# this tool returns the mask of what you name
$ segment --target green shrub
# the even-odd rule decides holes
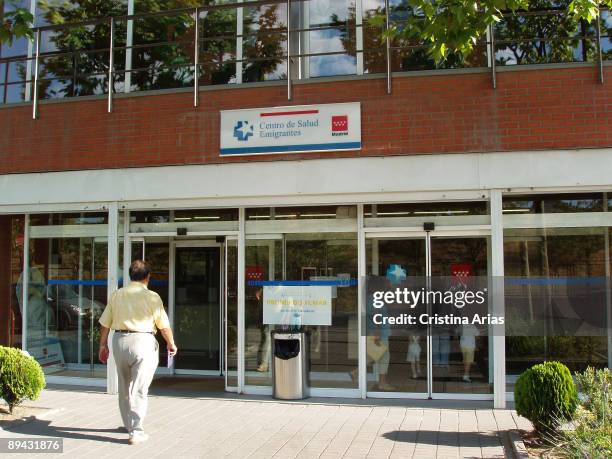
[[[18,349],[0,346],[0,398],[4,399],[8,405],[11,413],[13,412],[13,408],[26,399],[33,400],[37,399],[41,391],[45,386],[45,378],[41,367],[35,359]]]
[[[581,405],[578,410],[571,424],[561,432],[556,449],[565,457],[578,458],[597,458],[612,457],[612,401],[611,390],[612,376],[609,369],[596,370],[590,366],[585,372],[576,374]]]
[[[516,410],[518,414],[530,420],[539,434],[548,434],[555,431],[561,422],[572,418],[578,404],[577,391],[570,372],[566,366],[558,362],[545,362],[534,366],[522,373],[515,384],[515,398]]]
[[[612,457],[612,424],[598,422],[595,415],[586,409],[579,407],[576,413],[574,420],[561,431],[559,435],[552,438],[552,443],[556,444],[553,452],[559,452],[562,457],[577,458],[608,458]]]
[[[590,367],[582,373],[576,373],[576,379],[581,399],[581,403],[594,417],[596,423],[606,425],[612,426],[612,374],[608,368],[596,370],[592,367]]]

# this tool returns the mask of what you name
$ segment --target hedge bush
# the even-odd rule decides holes
[[[558,362],[545,362],[534,366],[522,373],[515,384],[515,401],[517,413],[529,419],[540,434],[549,434],[555,431],[561,423],[572,418],[578,405],[577,391],[569,369],[564,365]]]
[[[45,381],[44,374],[40,365],[35,359],[19,349],[0,346],[0,397],[8,404],[11,414],[16,406],[26,399],[33,400],[37,399],[41,391],[45,386]]]

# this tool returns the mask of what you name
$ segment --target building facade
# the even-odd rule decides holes
[[[131,259],[144,258],[154,267],[151,287],[163,297],[181,350],[171,367],[160,366],[159,375],[223,375],[228,392],[272,394],[270,324],[265,323],[261,290],[267,285],[331,286],[330,324],[308,326],[311,394],[320,396],[435,398],[491,400],[500,408],[512,397],[512,385],[521,371],[543,360],[561,360],[574,371],[612,364],[612,310],[610,294],[612,215],[612,92],[610,67],[612,16],[604,10],[598,23],[570,26],[556,2],[542,2],[542,10],[505,20],[487,34],[469,59],[450,58],[442,67],[431,62],[422,43],[384,40],[370,18],[385,13],[385,2],[269,1],[199,6],[197,2],[173,2],[173,10],[161,11],[157,1],[116,1],[94,11],[60,2],[26,2],[37,17],[37,40],[3,47],[0,56],[0,175],[0,337],[2,344],[24,347],[44,365],[49,381],[114,386],[114,368],[97,363],[98,319],[109,295],[121,285]],[[384,358],[373,359],[370,339],[361,332],[368,303],[364,285],[368,276],[383,276],[394,265],[412,277],[456,276],[457,271],[488,278],[519,279],[494,306],[512,320],[537,321],[542,299],[533,290],[545,285],[549,310],[595,308],[599,322],[597,331],[578,323],[560,333],[553,314],[546,313],[546,330],[523,335],[495,334],[483,326],[467,342],[462,330],[450,327],[445,333],[418,337],[389,333]],[[359,145],[323,142],[316,132],[297,146],[275,138],[255,151],[224,149],[223,131],[235,142],[253,142],[247,129],[241,137],[224,126],[222,114],[249,109],[311,122],[310,114],[351,103],[357,118],[336,119],[350,136],[359,135]],[[398,25],[414,14],[404,2],[390,2],[388,25]],[[576,284],[597,285],[600,295],[581,300],[573,289]]]

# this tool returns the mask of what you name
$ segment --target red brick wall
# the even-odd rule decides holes
[[[0,108],[0,173],[179,164],[186,164],[349,156],[422,154],[606,147],[612,147],[612,84],[609,70],[605,85],[598,84],[596,67],[527,70],[498,73],[498,89],[492,89],[490,75],[485,73],[394,78],[393,96],[386,95],[386,80],[380,79],[294,85],[294,101],[287,103],[285,86],[202,91],[200,108],[192,108],[192,92],[142,97],[116,98],[114,114],[106,114],[106,101],[102,99],[64,103],[40,104],[40,120],[31,120],[31,107]],[[314,153],[226,158],[219,158],[219,110],[282,105],[344,102],[361,101],[363,150],[359,152]]]

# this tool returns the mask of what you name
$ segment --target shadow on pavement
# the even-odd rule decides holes
[[[13,433],[17,433],[30,436],[35,436],[61,438],[96,441],[110,443],[127,444],[127,438],[118,438],[110,436],[100,435],[96,435],[96,433],[115,433],[119,434],[124,432],[123,428],[107,429],[86,428],[63,426],[57,426],[51,425],[51,421],[38,419],[34,419],[29,422],[21,426],[10,429],[4,429]]]
[[[497,435],[489,433],[471,432],[443,432],[428,430],[413,430],[399,431],[397,430],[384,433],[382,436],[387,439],[398,442],[402,442],[443,446],[488,447],[497,447],[501,446],[501,440]]]

